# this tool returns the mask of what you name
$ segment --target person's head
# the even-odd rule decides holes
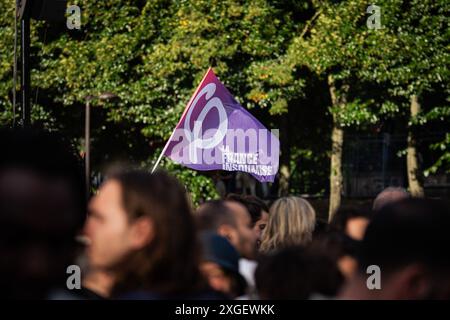
[[[231,298],[235,298],[244,294],[245,292],[246,284],[245,279],[239,274],[239,254],[231,244],[224,238],[212,232],[205,232],[201,234],[201,239],[203,252],[202,261],[200,267],[203,274],[208,281],[209,285],[215,290],[220,292]]]
[[[308,250],[329,257],[333,261],[334,261],[341,272],[346,278],[350,278],[357,271],[358,265],[357,258],[360,246],[360,242],[341,232],[331,231],[333,232],[325,232],[313,239],[312,243],[308,246]]]
[[[81,161],[78,157],[75,150],[56,133],[19,130],[21,131],[0,131],[0,149],[2,153],[0,160],[0,255],[2,259],[0,266],[0,278],[1,295],[6,295],[10,298],[24,298],[39,299],[48,297],[52,289],[65,288],[67,275],[66,270],[74,262],[77,249],[76,236],[81,229],[86,215],[84,182]]]
[[[297,245],[305,245],[311,241],[315,225],[316,219],[315,211],[308,201],[299,197],[292,196],[278,199],[271,207],[268,224],[263,233],[260,249],[262,252],[266,252],[288,246]]]
[[[269,299],[281,300],[290,299],[308,299],[314,294],[318,294],[331,297],[335,296],[343,282],[343,278],[336,265],[328,256],[318,254],[301,246],[292,246],[283,248],[266,256],[261,257],[255,273],[255,279],[256,287],[259,297],[264,300]]]
[[[240,203],[244,205],[247,209],[251,217],[252,227],[257,237],[257,246],[259,246],[261,241],[261,236],[263,231],[267,225],[269,216],[269,209],[267,205],[263,201],[257,197],[252,195],[244,195],[230,194],[227,196],[227,200],[235,201]]]
[[[245,206],[235,201],[212,200],[204,203],[196,211],[197,224],[200,230],[205,231],[214,231],[218,234],[224,237],[232,244],[242,257],[249,259],[254,259],[256,252],[256,236],[252,229],[251,218]]]
[[[367,229],[361,245],[361,251],[359,259],[359,274],[353,278],[342,294],[344,298],[367,299],[450,299],[450,242],[450,212],[448,204],[435,200],[410,198],[385,206],[376,214]],[[376,273],[378,268],[381,289],[377,290],[371,290],[367,287],[368,277],[372,275],[375,285]]]
[[[366,210],[362,209],[348,208],[341,208],[336,212],[331,221],[329,227],[331,230],[341,232],[356,240],[361,240],[368,225],[370,221],[370,212]]]
[[[107,270],[114,274],[116,281],[112,292],[116,295],[135,290],[146,290],[162,294],[182,293],[194,290],[199,282],[199,272],[198,268],[199,258],[194,222],[184,188],[176,179],[162,171],[158,171],[152,174],[139,171],[131,171],[114,175],[104,183],[89,205],[89,214],[84,233],[91,240],[87,252],[88,259],[92,267]]]
[[[405,199],[410,198],[411,196],[404,188],[398,187],[388,187],[378,194],[373,203],[373,211],[376,211],[375,212],[380,210],[385,206],[392,203]]]

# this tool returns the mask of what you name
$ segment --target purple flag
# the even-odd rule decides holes
[[[266,129],[263,125],[238,103],[227,89],[219,80],[210,67],[206,74],[187,105],[179,122],[171,136],[162,153],[178,163],[196,170],[219,170],[247,172],[262,182],[273,181],[278,170],[279,160],[279,140],[274,133]]]

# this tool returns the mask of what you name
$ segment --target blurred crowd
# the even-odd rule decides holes
[[[450,299],[450,214],[448,203],[443,200],[411,197],[405,189],[390,187],[374,198],[372,210],[354,207],[338,209],[330,222],[318,219],[314,208],[306,199],[296,196],[282,197],[270,204],[252,195],[228,194],[224,200],[210,200],[196,207],[190,202],[187,188],[163,169],[152,174],[143,170],[125,169],[111,172],[98,191],[87,200],[82,162],[66,140],[54,133],[3,130],[0,134],[0,277],[1,294],[4,298],[21,299],[190,299]],[[81,269],[81,285],[76,288],[68,287],[68,267],[74,265]]]

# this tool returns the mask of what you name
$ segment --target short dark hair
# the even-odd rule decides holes
[[[222,200],[211,200],[204,203],[196,210],[195,215],[196,219],[197,227],[200,231],[216,231],[221,225],[226,224],[233,226],[236,226],[236,221],[232,211],[226,204],[226,201]]]
[[[448,271],[450,267],[450,231],[450,212],[448,203],[437,200],[413,198],[409,198],[383,207],[373,218],[367,229],[361,245],[360,268],[363,273],[369,265],[378,265],[386,273],[412,263],[419,263],[431,269]]]
[[[225,200],[238,202],[246,207],[251,217],[252,225],[254,225],[261,217],[263,211],[269,212],[268,206],[259,198],[255,196],[251,195],[247,195],[229,194]]]

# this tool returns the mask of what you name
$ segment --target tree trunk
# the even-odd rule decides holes
[[[280,168],[279,173],[280,173],[279,180],[278,196],[281,197],[289,195],[290,170],[290,154],[291,154],[290,150],[289,127],[289,122],[288,113],[284,113],[286,114],[281,115],[281,119],[280,134],[283,139],[283,143],[281,143]]]
[[[424,191],[422,183],[422,178],[419,165],[417,150],[417,143],[413,125],[408,128],[407,147],[407,167],[408,183],[410,192],[412,196],[417,197],[424,197]],[[410,114],[412,120],[420,113],[421,108],[417,95],[412,95],[410,103]]]
[[[343,187],[342,160],[343,152],[344,132],[337,119],[337,115],[333,112],[333,124],[331,138],[332,142],[331,153],[330,182],[329,211],[329,222],[331,220],[341,204],[341,199]],[[338,98],[333,77],[329,74],[328,79],[329,90],[333,107],[344,108],[346,101],[346,87]]]

